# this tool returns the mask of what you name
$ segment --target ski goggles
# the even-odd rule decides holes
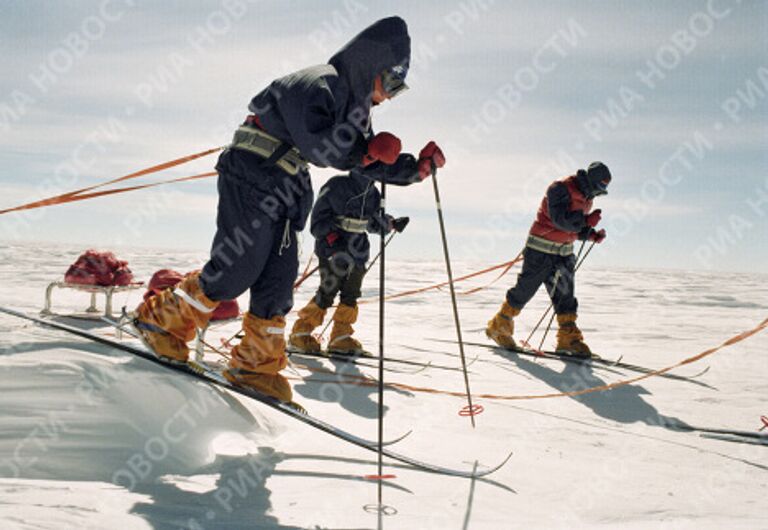
[[[405,78],[407,74],[407,67],[397,65],[384,71],[381,75],[382,87],[384,91],[390,99],[395,97],[409,88],[405,82]]]
[[[592,191],[594,196],[607,195],[608,191],[607,190],[608,185],[611,181],[611,177],[604,179],[595,184]]]

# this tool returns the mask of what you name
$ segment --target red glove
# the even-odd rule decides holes
[[[418,166],[419,175],[422,180],[426,179],[431,174],[433,166],[436,168],[442,168],[445,164],[445,157],[441,149],[434,141],[430,141],[419,153]]]
[[[329,246],[333,246],[339,238],[340,237],[338,233],[336,232],[329,232],[325,237],[326,241]]]
[[[592,230],[590,233],[588,237],[589,241],[592,241],[598,244],[600,244],[606,237],[606,233],[605,229],[602,229],[598,231]]]
[[[600,222],[601,218],[601,209],[596,209],[596,210],[587,215],[586,216],[586,224],[593,228]]]
[[[363,166],[366,166],[374,162],[379,161],[389,165],[395,163],[401,151],[402,147],[400,139],[391,133],[386,132],[382,132],[375,135],[368,143],[367,153],[363,156]]]

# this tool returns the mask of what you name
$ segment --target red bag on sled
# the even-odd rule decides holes
[[[133,280],[132,272],[128,267],[127,261],[118,260],[112,252],[99,252],[90,248],[78,258],[68,269],[65,274],[65,281],[71,284],[101,286],[122,286],[130,284]]]
[[[166,289],[174,287],[183,280],[185,276],[178,272],[170,269],[162,269],[154,273],[149,283],[148,288],[144,295],[144,301]],[[219,321],[237,318],[240,313],[239,305],[237,300],[228,300],[220,302],[211,317],[210,321]]]
[[[212,314],[211,321],[220,321],[238,318],[240,314],[240,309],[237,300],[227,300],[219,303],[219,304]]]

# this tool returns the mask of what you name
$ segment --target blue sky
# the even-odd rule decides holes
[[[374,111],[374,127],[399,134],[406,150],[416,151],[431,138],[443,145],[449,163],[439,176],[453,256],[493,264],[518,254],[547,184],[597,159],[606,162],[615,174],[609,196],[599,199],[608,239],[589,259],[601,266],[764,271],[768,255],[768,3],[730,0],[683,2],[557,1],[502,2],[480,1],[278,1],[162,2],[107,0],[96,2],[3,2],[0,20],[0,190],[0,208],[96,182],[229,141],[252,96],[273,78],[305,66],[323,62],[355,33],[378,18],[396,13],[408,21],[414,50],[408,93]],[[118,244],[207,249],[213,233],[216,201],[214,179],[0,217],[0,239],[8,241],[53,241],[106,248]],[[391,192],[391,211],[414,220],[392,249],[393,257],[440,258],[441,252],[431,184]],[[210,171],[216,159],[210,158],[164,173],[160,178]],[[316,190],[335,171],[314,171]]]

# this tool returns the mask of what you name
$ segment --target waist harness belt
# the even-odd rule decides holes
[[[368,225],[368,221],[363,219],[351,218],[342,216],[338,216],[336,219],[337,226],[341,229],[347,232],[356,233],[365,233]]]
[[[553,255],[566,256],[573,254],[573,243],[558,243],[539,237],[530,234],[525,245],[527,247],[540,252]]]
[[[256,154],[265,159],[264,165],[275,165],[290,175],[295,176],[301,171],[307,169],[307,161],[302,157],[297,149],[283,142],[258,128],[246,126],[240,126],[235,133],[230,148],[244,150]]]

